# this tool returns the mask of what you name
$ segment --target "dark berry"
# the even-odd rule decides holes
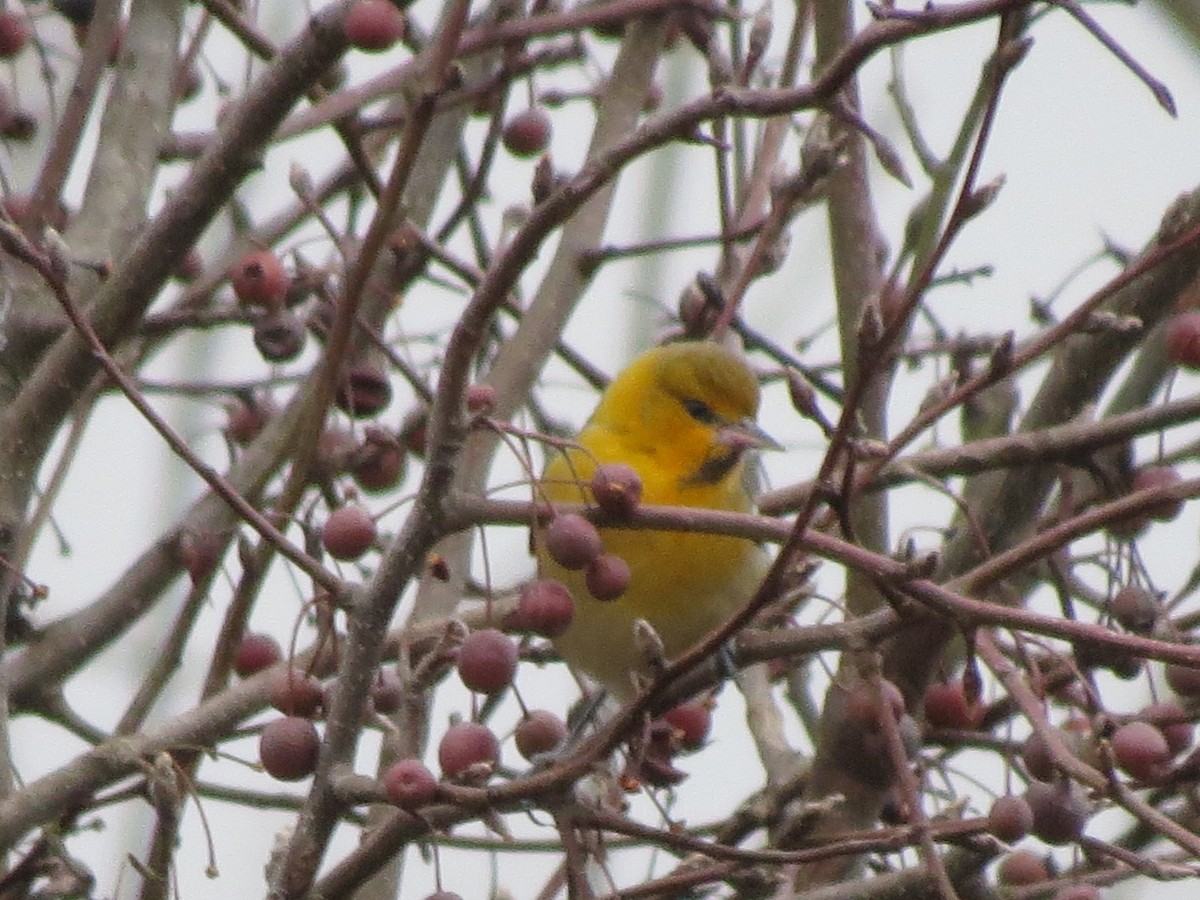
[[[390,404],[392,397],[392,388],[385,372],[371,363],[359,362],[350,366],[338,384],[334,399],[339,408],[358,419],[372,417],[383,411]]]
[[[96,0],[51,0],[50,5],[53,9],[74,24],[86,26],[91,22],[95,12]]]
[[[371,689],[371,699],[377,712],[384,714],[390,714],[396,712],[400,707],[404,693],[402,680],[393,668],[382,668],[377,673]]]
[[[362,443],[356,448],[349,460],[349,470],[356,483],[364,490],[370,492],[380,492],[394,488],[403,478],[406,466],[406,454],[403,446],[398,439],[383,429],[369,425],[365,430]]]
[[[275,411],[274,405],[267,399],[253,397],[243,398],[239,397],[231,401],[226,407],[227,419],[224,432],[233,443],[244,446],[252,442],[259,434]]]
[[[282,309],[263,316],[255,320],[252,331],[254,344],[264,359],[273,363],[281,363],[288,362],[296,358],[304,348],[307,333],[304,324],[294,312]]]
[[[496,629],[482,629],[469,633],[460,647],[457,667],[460,678],[469,689],[483,694],[494,694],[511,684],[518,663],[518,651],[514,641]]]
[[[1157,599],[1151,592],[1137,585],[1130,584],[1123,587],[1113,596],[1110,607],[1113,618],[1124,628],[1130,632],[1146,634],[1152,630],[1157,620],[1159,612],[1159,604]]]
[[[1178,695],[1187,697],[1200,695],[1200,669],[1174,663],[1170,663],[1165,666],[1165,676],[1168,684]]]
[[[1056,784],[1034,781],[1028,785],[1025,796],[1033,814],[1032,833],[1047,844],[1062,845],[1074,841],[1082,835],[1089,814],[1088,803],[1082,792],[1074,782],[1063,780]]]
[[[1172,756],[1192,746],[1194,731],[1193,724],[1181,705],[1174,701],[1162,701],[1147,706],[1140,714],[1141,718],[1155,725],[1164,735]]]
[[[325,522],[321,535],[322,544],[328,553],[336,559],[345,561],[358,559],[370,549],[375,541],[377,533],[375,522],[363,508],[354,504],[348,504],[333,511]]]
[[[312,774],[315,770],[319,754],[320,741],[316,728],[310,720],[293,715],[266,723],[260,735],[259,746],[260,761],[263,767],[272,777],[284,781],[298,781]]]
[[[505,124],[502,134],[502,141],[506,149],[514,156],[528,158],[541,154],[549,144],[551,133],[550,119],[544,111],[533,106],[515,115]]]

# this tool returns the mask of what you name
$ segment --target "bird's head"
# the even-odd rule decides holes
[[[681,486],[718,484],[736,471],[747,450],[779,447],[756,423],[760,392],[756,378],[740,356],[713,342],[680,342],[648,350],[628,366],[608,388],[589,424],[622,435],[625,440],[653,454],[678,474]]]

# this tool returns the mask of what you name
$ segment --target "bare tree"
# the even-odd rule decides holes
[[[1178,198],[1134,252],[1106,241],[1088,261],[1046,247],[1063,285],[989,317],[961,311],[990,289],[988,260],[968,267],[956,249],[985,223],[1023,221],[987,160],[1010,86],[1048,21],[1069,25],[1166,113],[1176,113],[1169,89],[1077,0],[976,0],[944,5],[807,2],[751,10],[704,0],[614,0],[580,5],[346,0],[304,11],[220,0],[53,0],[0,10],[4,215],[0,225],[0,596],[5,604],[0,721],[0,897],[195,896],[208,889],[186,860],[211,831],[236,830],[208,862],[220,896],[387,898],[437,890],[526,896],[1091,897],[1109,883],[1200,876],[1193,727],[1200,690],[1194,534],[1184,528],[1200,479],[1187,478],[1200,411],[1187,370],[1200,368],[1200,190],[1181,173]],[[521,548],[553,511],[532,486],[600,390],[626,307],[610,296],[679,258],[692,268],[636,341],[734,335],[763,381],[767,416],[786,438],[754,515],[631,505],[619,527],[733,533],[772,545],[774,564],[748,607],[615,708],[583,704],[565,742],[567,707],[579,696],[548,641],[562,612]],[[110,583],[63,587],[53,568],[57,510],[111,475],[105,462],[131,441],[96,424],[110,409],[134,410],[185,468],[186,510],[155,532],[143,507],[105,509],[88,528],[133,531],[145,544]],[[924,101],[907,78],[937,64],[906,54],[987,35],[950,140],[929,138]],[[734,774],[706,761],[709,717],[732,664],[738,689],[721,692],[720,740],[750,748]],[[94,824],[133,808],[151,827],[95,841]],[[229,883],[226,854],[248,857],[266,881]],[[879,194],[906,188],[907,221],[890,223]],[[236,363],[169,366],[183,346]],[[828,259],[829,283],[800,303],[797,283],[817,284],[815,258]],[[863,88],[873,66],[888,72],[887,101]],[[91,699],[133,672],[114,709]],[[569,328],[574,315],[605,323],[603,333]],[[585,506],[574,511],[614,527],[611,513]],[[1175,26],[1200,32],[1180,3]]]

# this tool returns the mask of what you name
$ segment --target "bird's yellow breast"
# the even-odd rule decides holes
[[[693,345],[698,351],[684,361],[689,366],[738,365],[739,371],[715,373],[738,390],[724,393],[712,387],[712,371],[664,373],[657,351],[650,351],[622,373],[609,389],[579,439],[580,448],[552,457],[540,483],[544,497],[554,502],[587,503],[591,498],[586,486],[598,463],[619,462],[632,466],[643,482],[643,504],[683,506],[744,512],[753,508],[741,455],[735,453],[727,467],[710,465],[727,453],[714,424],[695,421],[683,411],[682,401],[703,400],[733,419],[752,418],[757,406],[757,387],[740,361],[714,345]],[[667,658],[675,658],[729,619],[751,597],[768,565],[763,549],[747,539],[697,533],[602,528],[605,552],[620,555],[630,567],[630,586],[617,600],[602,602],[589,596],[582,572],[566,571],[538,548],[540,575],[564,582],[577,600],[572,627],[554,643],[564,658],[621,697],[631,693],[631,671],[646,671],[645,658],[634,642],[634,621],[642,618],[659,633]]]

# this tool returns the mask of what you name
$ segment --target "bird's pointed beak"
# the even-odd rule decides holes
[[[726,424],[718,431],[718,440],[725,445],[738,450],[756,449],[763,450],[784,450],[783,446],[768,434],[752,419],[748,418],[739,421]]]

